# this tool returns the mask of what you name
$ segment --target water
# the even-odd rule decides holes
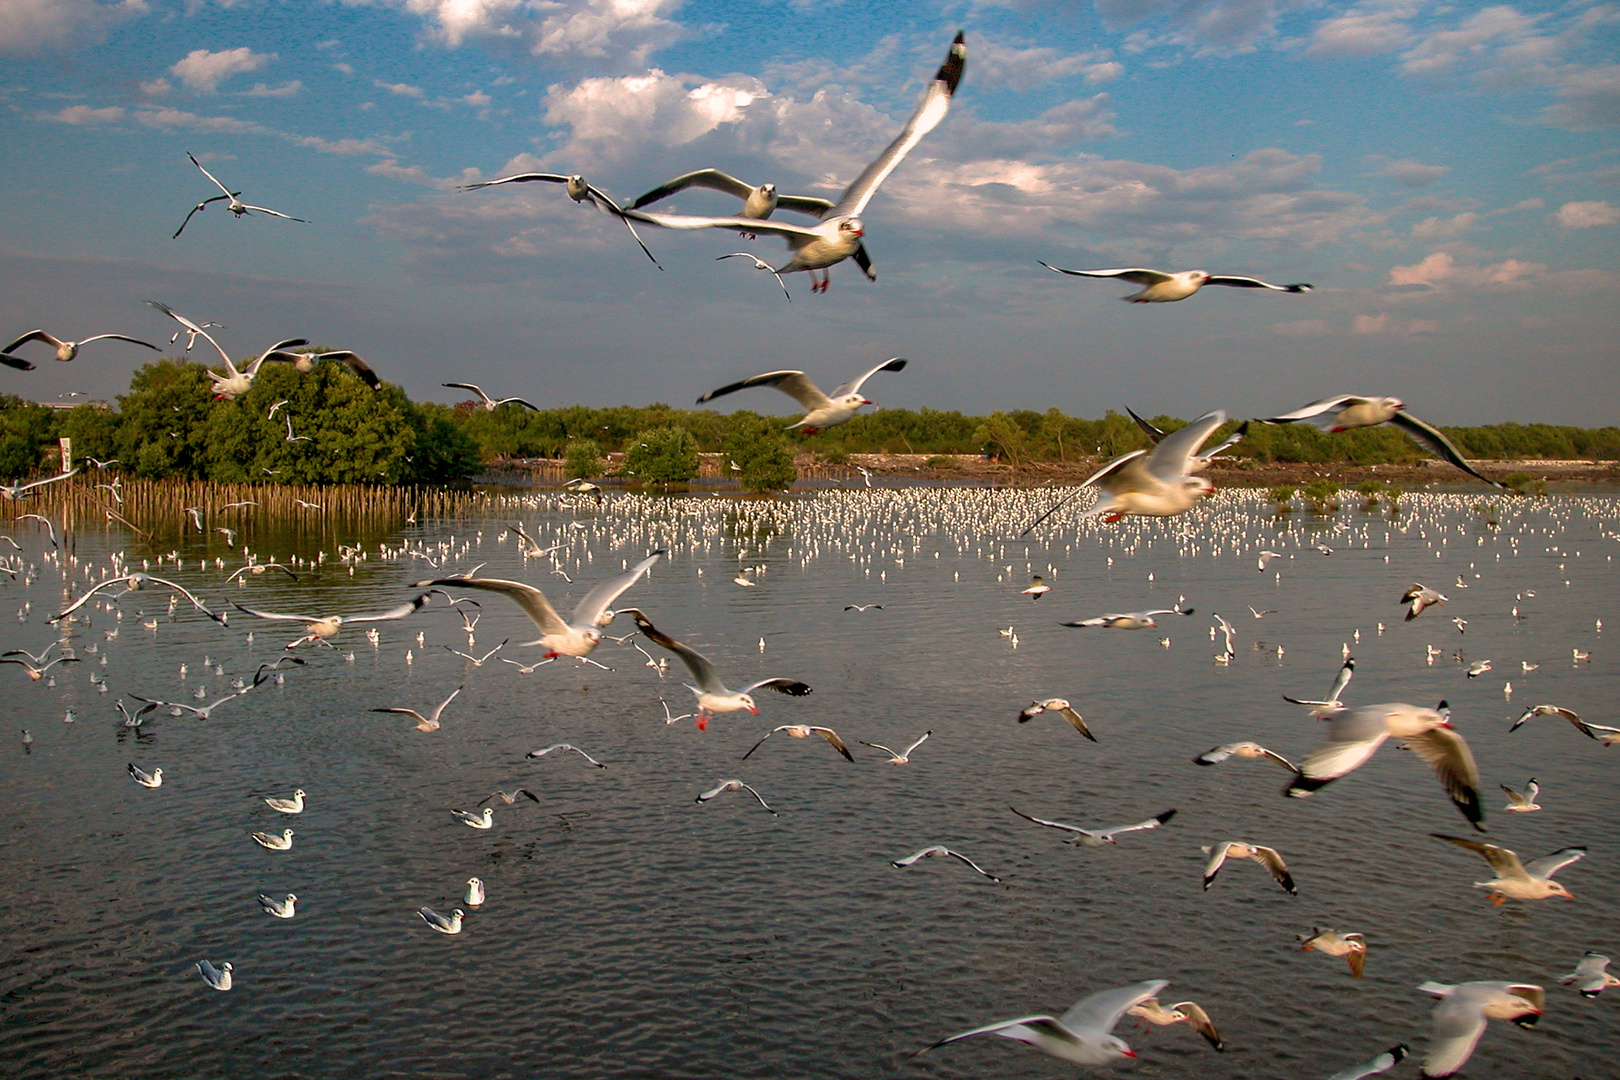
[[[1518,500],[1408,494],[1397,521],[1355,510],[1277,522],[1258,495],[1225,492],[1182,519],[1073,530],[1059,520],[1015,542],[1048,493],[860,490],[780,503],[623,497],[600,508],[536,495],[489,519],[410,524],[351,568],[336,561],[337,527],[322,568],[223,584],[241,557],[194,533],[182,567],[151,565],[212,602],[315,614],[380,612],[413,595],[409,583],[458,568],[536,583],[566,612],[590,584],[662,544],[672,555],[620,601],[711,657],[729,686],[786,674],[816,687],[798,700],[760,691],[761,712],[665,725],[661,696],[678,715],[693,708],[678,659],[663,678],[633,648],[606,643],[595,655],[612,673],[562,660],[524,676],[498,658],[539,659],[513,643],[479,668],[455,656],[537,636],[513,603],[486,592],[473,646],[442,596],[409,620],[380,623],[375,647],[355,624],[286,675],[198,720],[155,713],[138,732],[119,728],[115,697],[219,698],[299,632],[235,613],[227,630],[144,590],[70,628],[82,662],[56,666],[54,689],[7,665],[0,778],[9,809],[0,847],[0,1071],[10,1077],[281,1077],[676,1077],[1075,1076],[1074,1067],[989,1036],[909,1057],[938,1038],[1002,1018],[1062,1010],[1090,991],[1157,977],[1208,1009],[1229,1047],[1218,1055],[1185,1027],[1119,1032],[1141,1056],[1125,1073],[1145,1077],[1325,1077],[1402,1040],[1422,1054],[1431,1004],[1417,983],[1501,979],[1545,985],[1549,1008],[1532,1032],[1493,1021],[1465,1076],[1599,1077],[1613,1055],[1618,991],[1590,1001],[1555,983],[1589,948],[1620,956],[1614,753],[1552,717],[1506,732],[1526,706],[1550,701],[1612,725],[1616,662],[1597,619],[1616,630],[1613,498]],[[1492,840],[1531,858],[1577,843],[1591,854],[1558,874],[1577,898],[1493,907],[1470,883],[1492,876],[1482,859],[1425,835],[1471,833],[1420,760],[1393,747],[1305,801],[1280,797],[1287,773],[1259,760],[1199,769],[1189,759],[1218,743],[1249,737],[1297,760],[1318,742],[1315,720],[1279,695],[1321,697],[1338,669],[1342,642],[1358,659],[1347,703],[1448,701],[1480,764]],[[37,650],[65,590],[33,530],[13,528],[38,576],[0,585],[0,600],[32,609],[6,640]],[[1206,893],[1199,846],[1240,837],[1280,849],[1301,891],[1290,898],[1253,862],[1229,864]],[[1082,851],[1008,810],[1100,828],[1179,810],[1166,827]],[[81,532],[73,596],[106,573],[110,553],[156,559],[130,536]],[[1367,934],[1366,978],[1295,942],[1315,925]],[[1176,605],[1196,611],[1138,632],[1059,628],[1059,620]],[[313,557],[317,535],[259,522],[244,538],[262,558]],[[431,932],[414,909],[452,910],[474,874],[490,894],[456,938]],[[771,738],[745,763],[741,754],[783,722],[834,726],[857,753],[851,766],[819,739]],[[447,812],[520,785],[537,793],[475,832]],[[1055,714],[1017,724],[1020,707],[1049,695],[1070,698],[1100,741],[1087,742]],[[889,863],[935,842],[961,851],[1004,880],[995,885],[953,860]],[[1417,580],[1451,599],[1406,624],[1395,598]],[[428,708],[464,683],[433,735],[377,706]],[[1542,781],[1541,813],[1508,815],[1497,785]],[[523,561],[505,528],[518,518],[558,556]],[[236,965],[234,990],[212,992],[192,968],[202,958]],[[739,791],[696,805],[696,794],[731,776],[750,782],[781,816]],[[1211,611],[1235,624],[1237,657],[1216,666]],[[906,767],[855,741],[903,745],[934,730]],[[291,922],[261,913],[257,892],[300,897]],[[528,762],[524,753],[560,740],[575,743],[609,767],[561,753]],[[291,852],[261,851],[248,834],[293,827]],[[309,792],[302,816],[277,815],[261,798]],[[160,790],[132,784],[126,763],[165,768]],[[1018,595],[1034,572],[1054,587],[1043,601]],[[1469,681],[1453,650],[1496,669]],[[759,566],[756,588],[731,583],[739,566]],[[1291,555],[1255,571],[1264,547]]]

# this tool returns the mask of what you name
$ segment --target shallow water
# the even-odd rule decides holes
[[[1187,1029],[1119,1030],[1141,1056],[1121,1073],[1145,1077],[1325,1077],[1403,1040],[1422,1053],[1430,1004],[1417,983],[1501,979],[1546,985],[1549,1008],[1534,1031],[1492,1022],[1464,1076],[1598,1077],[1614,1056],[1620,991],[1589,1001],[1555,982],[1590,948],[1620,956],[1620,847],[1612,830],[1617,754],[1552,717],[1506,732],[1526,706],[1548,701],[1614,725],[1616,500],[1407,495],[1397,520],[1355,510],[1276,521],[1259,495],[1225,491],[1182,519],[1075,528],[1060,517],[1013,541],[1049,493],[862,489],[782,502],[616,497],[603,507],[535,495],[488,519],[416,523],[344,563],[225,585],[241,556],[195,533],[180,568],[121,533],[79,532],[71,588],[32,529],[12,529],[38,575],[0,585],[0,599],[31,608],[6,640],[36,650],[57,634],[43,620],[107,572],[114,551],[205,596],[271,611],[360,614],[400,604],[413,581],[457,569],[535,582],[566,612],[590,584],[661,545],[672,554],[620,601],[711,657],[731,686],[786,674],[816,687],[798,700],[761,692],[761,712],[665,725],[661,696],[678,715],[693,707],[678,659],[663,678],[629,644],[597,650],[612,673],[562,660],[525,676],[495,658],[477,668],[444,648],[537,661],[533,627],[509,601],[484,593],[473,645],[442,597],[368,642],[360,625],[207,721],[153,714],[138,732],[119,727],[114,698],[216,699],[297,634],[234,611],[228,630],[142,590],[68,628],[82,662],[57,666],[54,689],[7,664],[1,730],[33,732],[31,755],[14,736],[0,769],[11,812],[0,838],[0,1070],[9,1077],[165,1077],[194,1073],[273,1077],[675,1077],[1075,1075],[1075,1068],[1018,1044],[983,1037],[909,1057],[939,1037],[1006,1017],[1063,1010],[1087,992],[1150,978],[1170,978],[1165,1000],[1201,1002],[1228,1042],[1219,1055]],[[1358,659],[1347,703],[1448,701],[1480,764],[1492,839],[1530,858],[1576,843],[1591,854],[1558,874],[1577,898],[1493,907],[1470,883],[1490,876],[1483,860],[1425,834],[1472,832],[1419,760],[1393,746],[1307,800],[1281,798],[1286,773],[1263,761],[1197,768],[1191,757],[1218,743],[1249,737],[1297,760],[1317,743],[1316,721],[1279,695],[1320,697],[1337,672],[1343,642]],[[1301,890],[1291,898],[1254,863],[1229,864],[1206,893],[1199,846],[1240,837],[1279,848]],[[1100,850],[1077,849],[1007,810],[1096,827],[1138,821],[1175,806],[1173,821]],[[1371,946],[1364,980],[1294,940],[1315,925],[1365,933]],[[243,537],[262,558],[313,557],[320,535],[260,521]],[[1195,609],[1140,632],[1065,628],[1058,621],[1176,604]],[[474,873],[490,894],[456,938],[430,932],[414,909],[451,910]],[[496,808],[494,829],[474,832],[447,812],[521,785],[541,800]],[[1055,715],[1016,723],[1021,706],[1048,695],[1070,698],[1100,741],[1087,742]],[[851,766],[819,739],[755,741],[784,722],[834,726],[856,752]],[[936,842],[963,851],[1002,883],[945,859],[896,870],[889,862]],[[429,707],[465,683],[433,735],[377,706]],[[1507,815],[1496,784],[1542,782],[1541,813]],[[1416,579],[1451,599],[1405,624],[1396,597]],[[697,793],[730,776],[749,781],[781,815],[774,818],[742,791],[696,805]],[[202,958],[235,963],[235,989],[212,992],[192,968]],[[518,518],[558,556],[523,560],[505,529]],[[1212,611],[1234,623],[1236,658],[1216,666]],[[608,766],[524,753],[558,740],[575,743]],[[263,915],[256,892],[299,895],[293,921]],[[934,730],[906,767],[855,741],[903,745]],[[124,775],[127,762],[164,767],[164,786],[146,791]],[[261,851],[248,833],[291,826],[291,852]],[[285,818],[260,801],[307,790],[308,810]],[[1019,594],[1035,571],[1054,587],[1037,603]],[[1453,650],[1496,669],[1470,681]],[[766,566],[750,589],[732,583],[738,566]],[[1257,574],[1257,550],[1285,553]]]

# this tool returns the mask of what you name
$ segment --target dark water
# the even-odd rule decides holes
[[[69,628],[82,662],[57,666],[54,689],[7,664],[0,779],[8,809],[0,845],[0,1073],[10,1077],[668,1077],[1075,1076],[1075,1068],[1003,1039],[980,1038],[910,1058],[936,1038],[1001,1018],[1062,1010],[1090,991],[1156,977],[1209,1010],[1229,1046],[1218,1055],[1185,1027],[1119,1032],[1141,1055],[1121,1072],[1144,1077],[1323,1078],[1402,1040],[1422,1053],[1431,1003],[1417,983],[1499,979],[1544,984],[1549,1007],[1535,1031],[1492,1022],[1465,1076],[1612,1076],[1620,991],[1589,1001],[1556,982],[1589,948],[1620,956],[1620,845],[1613,827],[1620,756],[1551,717],[1506,732],[1524,707],[1546,701],[1616,725],[1614,499],[1488,500],[1408,495],[1397,522],[1356,510],[1277,523],[1256,496],[1226,493],[1182,519],[1015,535],[1047,494],[862,490],[785,503],[623,497],[601,509],[536,497],[486,521],[412,524],[349,571],[331,550],[319,571],[223,583],[241,556],[202,536],[161,572],[217,603],[314,614],[379,612],[411,596],[409,582],[459,568],[536,583],[566,612],[589,584],[662,544],[672,555],[622,600],[711,657],[730,686],[786,674],[816,687],[802,700],[761,692],[761,712],[665,725],[663,710],[692,711],[678,660],[663,679],[633,648],[606,643],[595,655],[612,673],[562,660],[525,676],[495,658],[476,668],[456,655],[537,636],[515,605],[486,593],[474,647],[442,597],[408,620],[347,628],[304,666],[199,720],[156,713],[138,733],[117,726],[116,697],[217,698],[296,635],[296,625],[233,617],[227,630],[143,590]],[[1288,774],[1262,761],[1198,768],[1189,759],[1216,743],[1250,737],[1298,760],[1318,741],[1317,721],[1279,695],[1320,697],[1338,669],[1343,642],[1359,661],[1347,703],[1448,701],[1482,768],[1492,839],[1530,858],[1576,843],[1591,854],[1558,875],[1577,897],[1494,907],[1470,883],[1492,876],[1482,859],[1426,835],[1470,831],[1418,759],[1393,747],[1306,801],[1279,796]],[[63,578],[32,530],[14,529],[38,575],[0,585],[0,600],[31,609],[5,640],[35,650],[50,641]],[[1200,846],[1239,837],[1279,848],[1301,890],[1291,898],[1252,863],[1230,864],[1205,893]],[[1099,850],[1073,849],[1007,807],[1096,828],[1179,810],[1168,826]],[[1366,978],[1296,944],[1313,925],[1368,935]],[[156,560],[130,536],[80,533],[73,595],[104,573],[111,552]],[[1141,631],[1065,630],[1058,621],[1175,604],[1197,611]],[[473,874],[490,894],[456,938],[431,932],[414,909],[451,910]],[[496,809],[491,831],[471,831],[447,812],[521,785],[541,799]],[[1088,743],[1057,716],[1016,723],[1021,706],[1048,695],[1070,698],[1100,740]],[[754,741],[783,722],[834,726],[857,753],[851,766],[818,739]],[[889,862],[936,842],[961,851],[1004,880],[997,885],[946,859],[897,870]],[[1405,624],[1395,598],[1414,580],[1441,588],[1451,602]],[[374,706],[430,706],[465,683],[432,735]],[[317,555],[264,522],[248,539],[261,558]],[[1542,782],[1541,813],[1506,815],[1496,784]],[[782,816],[735,792],[698,806],[695,794],[730,776],[749,781]],[[505,527],[518,518],[560,558],[522,559]],[[236,965],[234,990],[212,992],[192,968],[199,958]],[[1236,659],[1216,666],[1211,611],[1237,627]],[[256,892],[299,895],[293,921],[263,915]],[[563,753],[527,762],[525,752],[560,740],[578,744],[608,768]],[[901,746],[934,731],[905,767],[854,740]],[[260,798],[306,788],[309,809],[284,818]],[[248,834],[293,827],[291,852],[261,851]],[[132,784],[126,763],[165,769],[160,790]],[[1054,587],[1039,603],[1018,594],[1034,571]],[[450,552],[443,572],[398,547]],[[1472,681],[1452,652],[1496,666]],[[755,588],[732,583],[738,566],[759,566]],[[498,655],[533,662],[540,650],[509,645]],[[1261,547],[1290,554],[1256,573]]]

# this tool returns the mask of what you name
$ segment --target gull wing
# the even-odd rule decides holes
[[[1166,432],[1146,420],[1127,407],[1126,411],[1131,418],[1146,435],[1156,444],[1165,437]]]
[[[862,212],[880,185],[894,170],[913,147],[942,121],[948,112],[952,97],[964,71],[966,54],[964,33],[958,32],[943,63],[930,84],[922,100],[894,141],[850,184],[830,212],[832,216],[855,216]]]
[[[1144,465],[1148,473],[1157,479],[1169,483],[1177,482],[1190,471],[1189,464],[1198,449],[1227,419],[1223,410],[1213,410],[1165,437],[1149,453]]]
[[[1550,878],[1560,869],[1585,857],[1587,850],[1585,846],[1572,846],[1532,861],[1524,867],[1526,873],[1533,877]]]
[[[1530,708],[1509,728],[1510,732],[1516,729],[1537,715],[1556,715],[1565,718],[1578,730],[1590,738],[1597,738],[1590,726],[1577,714],[1570,710],[1555,706],[1547,705],[1539,705]]]
[[[1062,1026],[1077,1035],[1100,1035],[1109,1033],[1130,1007],[1157,995],[1169,984],[1168,980],[1150,980],[1124,987],[1098,992],[1081,999],[1057,1020]]]
[[[11,489],[14,498],[31,489],[66,479],[76,474],[81,470],[78,466],[67,472],[54,476],[15,486]]]
[[[808,380],[803,371],[783,370],[754,376],[709,392],[697,399],[698,404],[744,389],[767,385],[786,393],[796,401],[808,412],[832,407],[833,401]]]
[[[1254,853],[1251,857],[1267,869],[1277,882],[1292,894],[1297,895],[1297,888],[1281,855],[1273,848],[1255,845],[1253,847]]]
[[[218,343],[205,329],[161,302],[147,300],[146,303],[179,322],[193,337],[200,336],[213,345],[229,369],[234,372],[236,370],[229,356]]]
[[[233,606],[244,612],[253,616],[270,620],[293,621],[299,621],[308,624],[324,621],[324,617],[318,617],[294,614],[269,613],[248,608],[233,601]]]
[[[776,677],[758,681],[743,688],[739,693],[751,694],[756,689],[771,689],[790,696],[804,696],[813,692],[812,688],[803,682],[782,677]],[[643,633],[648,628],[643,627]],[[689,661],[688,666],[692,667]]]
[[[1014,807],[1009,806],[1009,810],[1019,817],[1036,824],[1053,828],[1076,834],[1088,834],[1088,831],[1072,825],[1038,818],[1019,811]]]
[[[1329,700],[1335,702],[1339,701],[1342,693],[1352,679],[1354,672],[1355,662],[1353,657],[1348,657],[1343,663],[1328,696]]]
[[[702,692],[723,694],[727,692],[712,663],[701,654],[657,629],[640,609],[628,608],[618,613],[631,615],[642,633],[651,641],[677,654],[683,661]]]
[[[1021,532],[1020,537],[1025,536],[1038,525],[1071,501],[1086,489],[1093,486],[1115,474],[1129,463],[1148,454],[1149,450],[1144,449],[1134,451],[1113,459],[1079,485],[1076,491],[1060,500]]]
[[[830,396],[834,399],[859,392],[862,385],[875,374],[884,371],[902,371],[908,362],[905,358],[893,357],[855,379],[840,385],[833,390]]]
[[[1307,283],[1297,283],[1285,285],[1276,285],[1255,278],[1224,275],[1212,275],[1203,283],[1207,285],[1219,285],[1250,288],[1260,288],[1291,293],[1303,293],[1311,291],[1313,286]]]
[[[472,588],[501,593],[514,601],[530,618],[544,634],[566,634],[569,627],[551,606],[539,589],[523,583],[499,579],[486,579],[453,576],[445,578],[417,582],[414,587],[421,588],[436,586],[446,586]]]
[[[633,566],[625,573],[597,584],[579,602],[572,613],[571,622],[575,627],[586,627],[604,625],[601,621],[603,615],[614,600],[633,585],[662,556],[668,554],[667,549],[660,548]]]
[[[419,595],[412,600],[396,607],[380,613],[362,616],[345,617],[344,623],[387,621],[402,619],[414,613],[427,603],[430,595],[424,593]]]
[[[1082,716],[1071,706],[1064,706],[1054,711],[1059,712],[1078,732],[1089,740],[1095,742],[1099,740],[1090,732]]]
[[[982,1034],[996,1034],[1015,1039],[1020,1037],[1011,1029],[1024,1028],[1043,1033],[1058,1039],[1072,1038],[1071,1034],[1065,1030],[1058,1019],[1045,1015],[1033,1015],[993,1023],[941,1039],[917,1052],[917,1054],[957,1041]]]
[[[812,726],[811,730],[818,734],[824,739],[847,760],[853,763],[854,759],[843,740],[834,729],[818,726]]]
[[[59,348],[63,343],[52,335],[42,329],[35,329],[22,335],[3,348],[0,352],[9,353],[22,345],[35,340],[43,342],[53,348]]]
[[[129,336],[115,333],[108,333],[85,338],[78,343],[81,347],[91,341],[106,339],[114,339],[141,345],[155,351],[161,351],[158,346]]]
[[[855,250],[851,257],[869,280],[874,281],[878,278],[871,259],[862,241],[857,243]]]
[[[13,356],[6,352],[0,351],[0,362],[12,368],[25,371],[34,370],[36,365],[21,358]]]
[[[1145,286],[1149,286],[1170,280],[1172,275],[1160,271],[1147,268],[1122,268],[1087,270],[1064,269],[1038,260],[1040,264],[1060,274],[1100,278],[1118,278]]]
[[[754,192],[754,187],[719,170],[710,168],[694,171],[675,178],[639,196],[629,205],[628,209],[637,209],[670,196],[692,186],[714,189],[745,200]],[[783,205],[784,200],[778,199],[778,206]]]
[[[824,235],[812,228],[768,220],[737,217],[718,217],[653,213],[637,210],[625,209],[619,212],[623,217],[671,229],[692,230],[704,228],[723,228],[751,234],[770,234],[784,237],[790,244],[799,243]]]
[[[1198,460],[1207,462],[1226,449],[1245,439],[1251,421],[1245,421],[1226,438],[1214,446],[1209,448],[1196,456]]]
[[[1531,877],[1515,852],[1496,845],[1432,832],[1430,835],[1473,851],[1481,855],[1498,875],[1506,880],[1528,881]]]
[[[1473,1053],[1487,1025],[1483,1009],[1484,1003],[1470,995],[1454,992],[1441,1000],[1433,1011],[1434,1029],[1433,1038],[1422,1065],[1422,1074],[1426,1077],[1447,1077],[1457,1072]]]
[[[205,209],[208,204],[230,198],[229,194],[210,198],[198,203],[190,210],[180,226],[170,238],[178,238],[195,214]]]
[[[380,380],[371,367],[357,354],[348,350],[319,353],[319,357],[324,360],[332,360],[343,364],[372,389],[377,389],[380,385]]]
[[[1352,710],[1340,709],[1327,716],[1329,730],[1327,741],[1311,753],[1299,767],[1299,772],[1284,793],[1294,797],[1301,797],[1350,772],[1370,758],[1388,737],[1388,729],[1383,715],[1374,708]]]
[[[458,191],[470,191],[510,183],[517,183],[539,181],[566,184],[570,178],[564,175],[548,173],[523,173],[499,178],[489,181],[459,186]]]
[[[1505,489],[1506,485],[1484,476],[1467,463],[1453,443],[1437,428],[1402,410],[1397,410],[1389,423],[1400,428],[1421,444],[1463,471],[1499,489]]]
[[[1177,810],[1173,808],[1146,820],[1133,824],[1123,825],[1100,831],[1097,835],[1108,837],[1121,833],[1158,828],[1175,816]]]
[[[1291,412],[1262,420],[1263,423],[1275,424],[1312,419],[1328,413],[1340,411],[1349,406],[1365,403],[1368,399],[1354,395],[1340,395],[1317,400]]]
[[[789,195],[778,195],[777,208],[810,214],[818,219],[824,217],[835,205],[829,200],[816,197]]]
[[[1469,747],[1461,734],[1449,728],[1438,727],[1422,734],[1402,739],[1406,746],[1431,766],[1456,807],[1477,828],[1483,828],[1484,813],[1479,792],[1480,781],[1477,768]]]
[[[249,204],[243,204],[246,209],[285,219],[302,223],[310,223],[305,219],[300,219],[284,213],[265,207]]]
[[[1224,1043],[1217,1029],[1206,1011],[1192,1000],[1172,1004],[1171,1008],[1182,1013],[1191,1027],[1218,1051],[1224,1051]]]
[[[187,155],[188,159],[212,182],[224,193],[223,197],[228,198],[232,197],[230,190],[224,185],[205,168],[197,160],[188,150]],[[213,198],[208,201],[215,201]]]

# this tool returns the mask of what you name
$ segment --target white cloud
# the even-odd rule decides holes
[[[644,64],[649,53],[678,40],[686,31],[670,18],[683,0],[385,0],[424,18],[430,24],[430,37],[451,47],[473,42],[513,47],[537,57],[570,58],[615,58],[634,65]]]
[[[749,78],[732,83],[712,81],[689,86],[687,81],[652,68],[646,75],[621,78],[589,78],[569,87],[554,84],[546,93],[544,119],[547,124],[571,129],[564,156],[584,156],[594,163],[618,160],[649,145],[669,147],[687,144],[722,127],[735,127],[752,114],[750,107],[762,102],[764,109],[792,102],[771,102],[762,84]]]
[[[461,103],[468,105],[475,108],[486,108],[492,103],[492,98],[486,93],[482,91],[475,91],[460,98]]]
[[[1481,216],[1473,212],[1464,212],[1448,218],[1430,217],[1412,226],[1410,234],[1413,239],[1422,243],[1431,244],[1456,238],[1476,228]]]
[[[195,92],[213,94],[219,83],[236,75],[260,70],[269,61],[275,59],[275,54],[259,54],[245,46],[217,52],[201,49],[193,50],[171,67],[170,72]]]
[[[1360,57],[1393,52],[1410,40],[1411,30],[1405,21],[1415,13],[1416,6],[1402,0],[1391,3],[1377,3],[1358,6],[1343,14],[1323,21],[1313,29],[1305,52],[1307,56],[1321,58]]]
[[[83,47],[98,44],[106,38],[107,29],[116,22],[146,14],[150,10],[144,0],[124,0],[112,3],[101,3],[94,0],[4,0],[0,5],[0,54],[27,55],[46,49]]]
[[[1576,229],[1611,226],[1620,224],[1620,208],[1605,201],[1585,201],[1567,203],[1559,207],[1551,217],[1563,229]]]
[[[291,80],[278,86],[271,87],[264,83],[257,83],[248,90],[239,92],[241,96],[267,98],[289,98],[297,95],[302,90],[302,84],[300,80]]]
[[[1381,313],[1376,315],[1357,315],[1353,321],[1352,332],[1356,334],[1391,334],[1411,336],[1434,333],[1440,331],[1439,321],[1418,319],[1400,320],[1387,313]]]
[[[1432,77],[1448,74],[1460,67],[1477,65],[1483,61],[1501,60],[1503,51],[1512,50],[1516,58],[1522,58],[1522,50],[1539,51],[1533,43],[1542,40],[1536,27],[1542,18],[1527,16],[1506,5],[1495,5],[1475,12],[1454,29],[1433,31],[1420,37],[1414,45],[1401,55],[1401,69],[1406,75]]]
[[[1369,163],[1377,167],[1377,174],[1393,180],[1397,183],[1407,187],[1427,187],[1450,171],[1450,166],[1428,165],[1411,158],[1391,160],[1381,155],[1373,155],[1368,158]]]
[[[95,108],[85,105],[73,105],[65,108],[56,113],[40,114],[36,119],[51,120],[77,126],[88,126],[122,121],[128,112],[122,107]]]
[[[396,95],[422,99],[425,93],[420,87],[406,83],[389,83],[379,80],[373,80],[373,85]]]
[[[1295,6],[1294,0],[1097,0],[1097,9],[1108,29],[1118,31],[1162,17],[1170,29],[1161,37],[1146,36],[1138,39],[1140,45],[1179,44],[1192,46],[1202,53],[1217,54],[1251,51],[1260,41],[1274,36],[1276,19],[1280,11]]]
[[[132,116],[136,121],[152,128],[182,128],[198,131],[229,134],[268,134],[270,130],[259,124],[224,116],[206,116],[172,108],[149,108],[138,109]]]
[[[1111,60],[1108,50],[1092,50],[1082,53],[1063,53],[1048,47],[1019,49],[986,39],[974,41],[972,56],[973,85],[979,89],[1023,92],[1044,84],[1080,76],[1093,85],[1123,76],[1124,65]]]
[[[1490,265],[1467,265],[1458,263],[1450,253],[1436,251],[1415,265],[1391,267],[1389,282],[1392,286],[1421,286],[1436,291],[1520,288],[1533,284],[1547,274],[1547,265],[1510,258]]]
[[[1557,90],[1560,101],[1546,108],[1541,115],[1544,121],[1573,131],[1583,131],[1620,125],[1620,65],[1609,65],[1578,71],[1563,79]]]
[[[323,153],[345,156],[374,155],[388,157],[393,156],[394,152],[383,138],[375,136],[368,138],[350,138],[330,140],[317,136],[306,136],[283,134],[284,138],[296,145],[311,148]]]

